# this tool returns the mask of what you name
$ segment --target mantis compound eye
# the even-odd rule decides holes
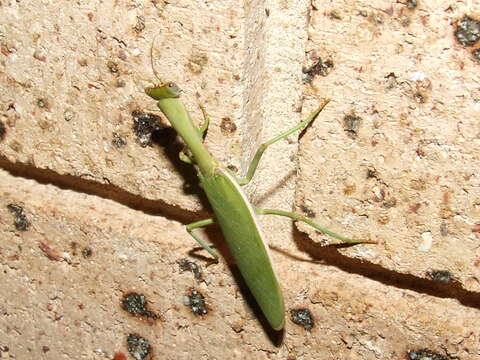
[[[167,85],[168,88],[173,92],[177,94],[178,94],[182,91],[181,90],[175,83],[171,82],[170,81]]]

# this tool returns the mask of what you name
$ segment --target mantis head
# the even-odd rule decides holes
[[[145,93],[151,97],[156,100],[160,100],[168,98],[178,98],[180,95],[181,90],[175,83],[171,82],[168,83],[164,85],[157,85],[145,88]]]

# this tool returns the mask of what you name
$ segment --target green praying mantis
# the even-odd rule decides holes
[[[217,260],[218,253],[193,230],[216,223],[219,225],[232,255],[247,285],[271,327],[276,330],[281,330],[285,324],[285,307],[280,284],[274,272],[268,246],[265,242],[256,219],[256,215],[279,215],[308,224],[318,231],[346,243],[356,244],[372,242],[350,239],[320,226],[309,218],[296,213],[273,209],[261,209],[251,204],[240,187],[248,184],[254,175],[264,151],[272,144],[304,128],[315,119],[328,103],[328,99],[322,101],[319,107],[306,118],[295,126],[261,145],[256,152],[244,177],[238,177],[216,160],[202,143],[209,124],[209,119],[204,108],[201,105],[204,121],[203,126],[197,127],[180,99],[180,89],[175,83],[168,83],[147,87],[144,92],[157,101],[157,105],[185,144],[185,148],[178,154],[181,160],[196,167],[199,179],[214,212],[214,217],[194,222],[186,226],[187,232],[207,251]]]

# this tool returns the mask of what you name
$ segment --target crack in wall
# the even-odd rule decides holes
[[[335,267],[345,272],[358,275],[378,282],[384,285],[406,290],[439,298],[446,298],[455,299],[462,305],[480,310],[480,294],[464,289],[460,283],[455,281],[445,283],[419,277],[414,275],[397,272],[383,267],[379,265],[359,259],[348,257],[340,253],[339,249],[349,245],[332,245],[320,247],[302,232],[294,228],[292,235],[300,250],[310,256],[308,260],[290,254],[271,245],[271,249],[297,261],[320,262],[326,265]],[[48,169],[40,169],[21,163],[12,163],[0,155],[0,168],[6,171],[13,176],[35,181],[43,185],[51,185],[63,190],[68,190],[83,194],[95,196],[113,201],[123,205],[131,209],[141,211],[149,215],[163,217],[170,220],[186,223],[194,221],[208,214],[196,214],[165,203],[160,200],[148,200],[110,184],[103,184],[90,180],[80,179],[71,175],[62,175]],[[231,270],[251,308],[261,316],[261,311],[255,311],[256,307],[245,285],[242,286],[243,280],[233,267]],[[208,232],[210,236],[215,237],[219,232]],[[275,341],[275,337],[270,334]]]
[[[464,289],[459,282],[453,281],[446,283],[423,278],[410,274],[401,273],[385,268],[380,265],[363,260],[342,255],[339,251],[340,248],[351,246],[345,244],[324,246],[320,247],[306,235],[298,230],[295,230],[294,237],[300,249],[310,255],[312,263],[320,261],[327,265],[335,267],[348,273],[356,274],[378,282],[384,285],[415,292],[439,298],[448,298],[455,299],[463,305],[471,308],[480,309],[480,294]]]
[[[36,181],[38,183],[44,185],[52,185],[60,189],[73,191],[79,193],[96,196],[105,199],[111,200],[132,209],[141,211],[149,215],[161,216],[169,220],[177,221],[186,224],[209,216],[207,212],[195,213],[182,209],[177,206],[169,204],[161,200],[144,199],[141,195],[131,193],[113,184],[103,184],[96,181],[81,178],[67,174],[60,174],[50,169],[43,169],[19,162],[13,163],[4,157],[0,155],[0,168],[6,171],[13,176]]]

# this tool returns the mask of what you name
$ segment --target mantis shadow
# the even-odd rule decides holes
[[[255,318],[258,320],[267,336],[274,346],[279,347],[282,345],[285,334],[285,330],[284,329],[277,331],[272,329],[259,306],[256,301],[253,295],[250,291],[241,274],[236,265],[232,264],[228,264],[229,268],[235,280],[238,285],[243,298],[246,302],[254,314]]]
[[[210,241],[215,244],[215,248],[223,258],[229,269],[238,287],[243,299],[245,299],[247,305],[252,312],[273,345],[278,347],[282,344],[284,336],[284,330],[277,331],[272,329],[243,278],[232,256],[229,251],[226,243],[223,239],[223,236],[219,227],[217,225],[213,226],[210,226],[206,232]],[[188,252],[188,255],[202,261],[206,262],[208,266],[217,262],[210,257],[205,255],[205,250],[201,247],[196,247]]]
[[[259,205],[264,201],[276,193],[285,186],[290,179],[295,175],[295,171],[293,170],[289,172],[288,172],[283,178],[278,181],[271,187],[260,196],[259,197],[255,199],[255,205]]]

